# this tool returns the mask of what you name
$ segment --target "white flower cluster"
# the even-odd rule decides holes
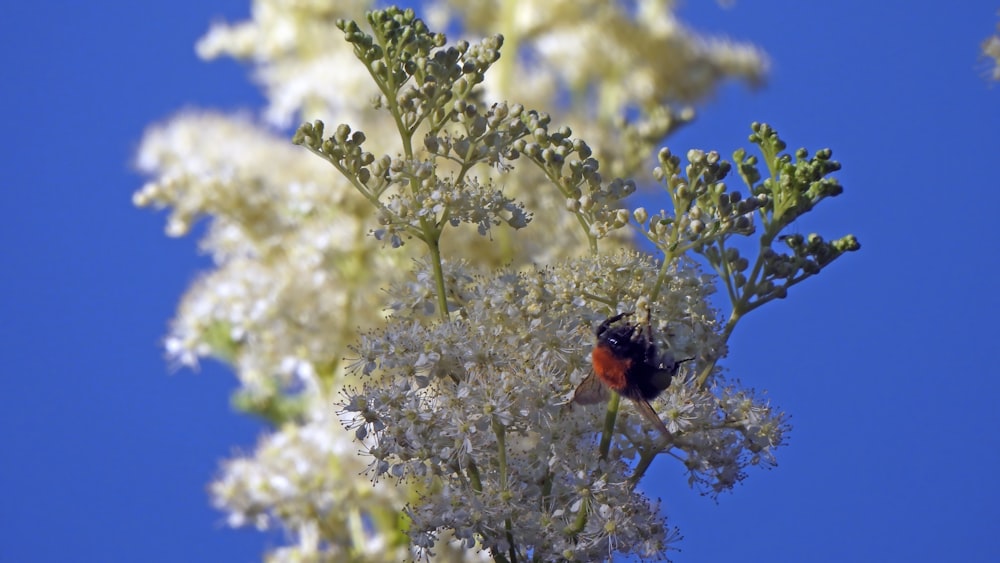
[[[465,546],[504,555],[512,548],[545,559],[594,560],[615,552],[661,557],[676,533],[666,527],[657,505],[635,490],[635,461],[662,453],[657,434],[637,416],[623,417],[611,456],[601,460],[594,437],[600,428],[601,412],[567,403],[575,385],[587,374],[592,324],[618,307],[631,307],[655,284],[659,266],[642,254],[623,252],[611,257],[585,259],[531,272],[482,278],[464,272],[466,265],[450,265],[450,296],[457,309],[449,322],[431,322],[418,302],[434,294],[419,280],[393,288],[399,309],[385,329],[363,334],[350,369],[365,377],[363,387],[345,390],[342,415],[372,459],[367,471],[373,480],[398,479],[419,493],[407,509],[410,537],[415,546],[432,549],[439,534],[446,533],[465,542]],[[667,449],[685,461],[694,479],[717,492],[730,488],[742,475],[742,469],[782,442],[783,417],[732,386],[701,390],[680,376],[655,405],[676,437]],[[706,357],[720,353],[715,315],[706,302],[707,291],[693,267],[672,271],[668,299],[649,304],[666,345],[679,356]]]
[[[464,175],[461,183],[437,179],[418,190],[411,201],[387,193],[381,210],[326,163],[252,119],[186,112],[147,132],[138,155],[138,167],[152,178],[135,196],[136,205],[169,208],[168,235],[183,236],[204,216],[208,226],[202,245],[215,264],[185,294],[165,342],[171,360],[190,366],[209,355],[229,362],[243,389],[262,405],[297,406],[270,419],[277,424],[252,453],[226,461],[211,493],[233,526],[283,527],[292,542],[267,554],[273,561],[398,560],[415,556],[410,542],[441,560],[469,560],[472,548],[499,555],[515,544],[543,559],[604,558],[614,552],[659,556],[676,536],[666,528],[656,504],[635,492],[635,467],[659,452],[649,429],[625,406],[609,461],[600,461],[593,439],[602,418],[596,409],[565,404],[587,369],[592,324],[648,295],[659,270],[637,253],[581,260],[530,273],[476,277],[499,264],[557,263],[588,249],[571,208],[600,210],[590,236],[620,233],[628,213],[598,196],[634,190],[631,183],[596,183],[600,191],[568,194],[538,187],[548,180],[529,165],[513,170],[508,136],[486,144],[479,176]],[[726,75],[756,80],[766,64],[755,49],[702,40],[674,23],[668,2],[648,0],[633,4],[559,1],[504,2],[499,20],[494,2],[438,3],[439,13],[460,14],[469,34],[504,33],[503,56],[475,100],[483,107],[505,98],[538,108],[564,107],[560,119],[590,141],[608,177],[633,175],[644,168],[653,143],[691,116],[662,105],[700,95]],[[250,62],[269,102],[264,114],[271,125],[318,119],[364,125],[367,151],[392,157],[384,168],[411,171],[429,155],[440,155],[463,170],[467,139],[495,134],[495,124],[470,113],[464,130],[435,132],[413,157],[404,160],[394,116],[370,111],[388,103],[336,25],[338,18],[359,19],[371,1],[253,0],[251,21],[215,24],[197,47],[203,58],[230,56]],[[686,371],[654,405],[677,438],[670,451],[685,460],[696,481],[711,490],[722,490],[781,441],[781,418],[749,395],[714,379],[707,389],[693,386]],[[706,283],[689,269],[674,271],[651,308],[657,336],[679,357],[720,357],[724,351],[714,312],[705,303]],[[440,314],[435,280],[425,267],[404,281],[415,245],[385,253],[368,236],[405,236],[396,219],[422,213],[465,223],[441,239],[444,256],[470,260],[445,272],[452,322],[435,324],[426,317]],[[342,360],[360,330],[382,325],[387,298],[394,314],[386,330],[362,334],[354,369],[370,374],[346,396],[343,413],[350,418],[350,433],[333,417],[332,399],[350,384]],[[371,477],[396,475],[405,486],[372,485],[360,475],[369,460],[356,457],[358,439],[372,455]],[[560,163],[559,149],[538,144],[543,164]],[[534,213],[530,230],[489,229],[500,221],[519,229],[532,217],[512,197]],[[636,123],[617,125],[624,115],[640,115]],[[492,237],[465,236],[468,225]],[[448,174],[440,158],[437,173]]]
[[[252,20],[234,23],[216,22],[197,45],[197,53],[206,60],[226,56],[254,63],[256,77],[264,89],[269,103],[265,115],[270,123],[286,127],[299,119],[304,111],[312,117],[336,117],[353,120],[359,116],[378,92],[364,68],[358,65],[349,45],[343,41],[343,34],[334,26],[337,18],[357,18],[373,6],[371,0],[350,0],[335,2],[324,0],[252,0]]]
[[[400,561],[410,552],[404,542],[388,543],[385,533],[372,534],[365,531],[364,519],[394,522],[400,506],[405,500],[405,491],[392,486],[370,484],[353,478],[363,469],[363,460],[356,455],[356,449],[327,404],[317,404],[313,412],[317,417],[300,426],[288,425],[279,432],[264,437],[252,456],[235,458],[224,463],[222,476],[210,486],[215,505],[228,512],[228,523],[234,527],[251,524],[260,529],[268,529],[277,524],[294,531],[295,545],[272,554],[272,560],[313,560],[334,561],[361,556],[371,561]]]
[[[385,211],[392,212],[380,214],[380,222],[399,228],[395,223],[419,227],[421,220],[445,218],[453,227],[465,222],[475,225],[480,236],[488,234],[493,226],[504,223],[514,228],[524,228],[532,217],[525,211],[523,206],[504,196],[501,190],[493,186],[492,180],[483,186],[476,178],[460,181],[439,178],[431,173],[418,181],[412,191],[399,191],[389,196],[385,203]],[[381,230],[375,230],[375,237],[381,240],[385,238]],[[428,163],[417,163],[418,168]],[[400,246],[394,239],[394,246]]]
[[[244,120],[208,114],[186,114],[147,134],[138,158],[141,169],[160,175],[135,195],[136,204],[172,208],[167,231],[176,234],[186,233],[200,216],[213,218],[202,247],[212,255],[217,268],[201,276],[185,294],[165,344],[172,360],[186,366],[195,366],[199,357],[214,356],[233,363],[244,386],[253,393],[273,392],[275,379],[284,386],[297,385],[295,378],[281,366],[291,358],[328,363],[342,355],[345,338],[358,326],[371,326],[381,321],[378,294],[356,289],[367,285],[377,271],[380,284],[401,268],[407,258],[383,252],[363,243],[368,236],[368,204],[348,186],[332,182],[329,166],[289,143],[287,139],[265,133]]]
[[[709,97],[722,81],[736,79],[755,86],[763,82],[770,64],[765,54],[752,44],[705,36],[691,30],[675,17],[673,0],[642,0],[624,3],[601,0],[520,0],[497,4],[494,0],[436,0],[428,11],[430,26],[445,30],[451,23],[460,22],[467,33],[482,35],[501,33],[505,40],[505,56],[500,59],[498,72],[488,74],[485,83],[489,99],[510,99],[515,91],[517,100],[527,107],[548,108],[560,122],[567,122],[595,148],[595,154],[609,175],[637,177],[643,173],[649,153],[664,137],[695,117],[691,107],[673,108],[674,104],[686,104]],[[556,114],[554,98],[558,96],[565,110]]]

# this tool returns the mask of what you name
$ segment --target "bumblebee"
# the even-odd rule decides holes
[[[651,329],[648,321],[641,327],[626,321],[615,326],[622,319],[633,315],[635,311],[620,313],[608,318],[599,325],[595,331],[596,341],[591,355],[593,372],[579,384],[574,394],[573,401],[580,404],[594,404],[608,399],[608,388],[633,401],[641,414],[668,439],[671,435],[663,422],[652,408],[649,402],[670,386],[672,379],[677,372],[680,364],[693,358],[676,361],[669,352],[660,355],[652,338]]]

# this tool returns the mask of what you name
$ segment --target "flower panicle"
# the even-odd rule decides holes
[[[654,459],[664,453],[683,462],[692,484],[711,496],[732,489],[753,465],[771,467],[789,429],[786,415],[756,393],[724,379],[717,364],[737,319],[860,246],[851,235],[833,241],[786,231],[793,221],[842,191],[830,150],[785,152],[785,143],[766,124],[754,124],[750,141],[759,147],[760,158],[737,151],[731,164],[714,152],[689,151],[686,164],[664,148],[654,177],[666,187],[669,212],[625,207],[653,142],[693,118],[693,112],[673,109],[658,85],[675,85],[674,99],[687,100],[726,73],[761,70],[761,58],[706,44],[693,58],[715,67],[696,90],[655,80],[664,49],[681,50],[692,38],[665,15],[649,13],[635,22],[587,27],[604,44],[626,45],[643,29],[659,37],[631,55],[642,64],[593,65],[617,48],[580,57],[573,43],[541,45],[540,58],[572,52],[563,68],[583,72],[574,84],[587,84],[599,72],[602,98],[620,101],[618,137],[598,133],[609,115],[581,123],[508,102],[485,102],[494,93],[486,71],[509,75],[516,56],[499,61],[504,35],[450,44],[407,9],[369,11],[366,31],[331,7],[324,11],[309,36],[320,46],[339,30],[346,41],[339,53],[246,41],[262,29],[246,29],[240,47],[263,53],[324,52],[309,68],[340,67],[353,53],[358,71],[344,80],[364,78],[384,129],[310,121],[299,126],[292,141],[318,156],[316,170],[295,160],[306,151],[286,146],[279,162],[245,150],[234,169],[214,158],[215,142],[197,148],[195,165],[177,167],[172,154],[153,155],[164,176],[135,195],[136,204],[174,207],[170,231],[182,235],[203,214],[215,217],[208,243],[220,266],[187,297],[168,343],[174,357],[189,364],[209,354],[234,364],[246,387],[236,399],[242,409],[265,416],[277,430],[262,440],[254,456],[228,462],[212,490],[217,503],[230,511],[232,525],[282,523],[300,544],[275,556],[357,556],[381,551],[393,558],[479,551],[499,560],[595,560],[616,555],[662,558],[680,536],[664,522],[659,505],[635,489]],[[615,314],[642,309],[659,351],[685,363],[652,406],[668,431],[664,437],[628,402],[599,409],[572,402],[575,387],[589,374],[595,325]],[[707,301],[715,286],[687,255],[700,254],[717,273],[734,306],[725,324]],[[624,237],[631,222],[665,255],[659,261],[639,252],[598,252]],[[279,114],[315,108],[340,96],[311,86],[287,97]],[[395,248],[413,240],[424,253],[407,276],[408,251],[384,252],[363,242],[367,233]],[[348,122],[359,116],[360,86],[326,109]],[[452,259],[459,226],[478,231],[469,263]],[[505,247],[505,268],[489,271],[475,251],[487,246]],[[514,240],[513,232],[530,224],[540,242]],[[759,234],[757,256],[746,253],[738,242]],[[735,169],[750,192],[726,186]],[[527,84],[517,90],[519,101],[534,106]],[[608,69],[624,73],[625,80],[607,80]],[[522,267],[534,260],[551,264],[541,268]],[[340,173],[329,183],[327,163]],[[517,50],[516,32],[504,48]],[[226,138],[251,140],[246,131]],[[630,123],[620,116],[642,113]]]
[[[687,167],[666,147],[657,154],[661,165],[654,170],[654,177],[664,185],[672,210],[651,214],[643,207],[631,212],[641,234],[665,254],[665,264],[690,252],[701,255],[714,270],[726,291],[732,308],[723,339],[727,338],[743,316],[771,300],[786,298],[789,288],[817,274],[841,256],[860,249],[860,244],[852,234],[828,241],[816,232],[807,236],[787,230],[795,220],[814,209],[821,201],[843,194],[843,187],[832,174],[840,170],[840,163],[833,160],[831,149],[821,149],[812,154],[802,147],[789,155],[786,144],[769,124],[753,123],[749,140],[759,148],[761,159],[739,148],[734,154],[734,163],[723,160],[716,151],[689,150]],[[735,168],[750,194],[729,187],[725,180]],[[718,357],[706,362],[697,384],[705,385]],[[746,241],[758,231],[756,250],[748,255]],[[767,171],[767,178],[761,171],[761,163]]]
[[[627,417],[612,455],[603,460],[593,454],[601,412],[568,405],[565,398],[586,374],[589,367],[580,361],[591,344],[590,323],[607,315],[604,303],[634,303],[656,283],[660,265],[643,254],[624,252],[598,259],[583,259],[525,272],[481,276],[466,272],[467,263],[446,263],[446,275],[457,316],[439,321],[423,307],[400,307],[383,330],[371,332],[360,339],[350,366],[365,382],[345,395],[340,412],[370,461],[367,472],[373,482],[389,479],[425,493],[409,502],[410,534],[414,545],[432,544],[442,536],[465,538],[499,554],[513,546],[523,555],[530,549],[556,559],[570,553],[579,558],[601,557],[611,551],[661,557],[677,533],[666,527],[655,505],[636,491],[633,460],[662,453],[656,437],[639,417]],[[746,447],[754,446],[758,453],[780,445],[780,438],[757,439],[767,422],[753,399],[748,406],[715,391],[695,389],[689,376],[685,385],[673,386],[655,406],[678,435],[670,449],[692,467],[692,474],[714,483],[720,492],[739,480],[728,476],[751,456]],[[708,357],[718,351],[701,349],[689,335],[718,329],[696,269],[674,270],[672,299],[650,304],[666,322],[661,333],[677,338],[676,352]],[[418,272],[410,281],[389,288],[400,304],[430,300],[431,278]],[[565,301],[566,294],[593,294],[591,306]],[[748,440],[736,441],[735,421],[745,419]],[[685,326],[709,323],[696,331]]]

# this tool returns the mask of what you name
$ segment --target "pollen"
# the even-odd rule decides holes
[[[604,384],[617,392],[621,392],[625,387],[627,382],[626,375],[631,366],[632,362],[630,358],[623,359],[616,356],[607,346],[602,345],[598,345],[593,349],[592,356],[592,360],[594,371]]]

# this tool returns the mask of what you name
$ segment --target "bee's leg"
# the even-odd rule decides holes
[[[640,332],[640,337],[644,346],[644,355],[645,363],[649,364],[656,365],[658,361],[657,347],[655,345],[652,333],[651,322],[651,314],[647,306],[646,313],[646,317]]]

